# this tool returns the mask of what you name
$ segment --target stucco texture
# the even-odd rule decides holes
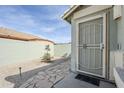
[[[44,44],[44,40],[43,42],[41,41],[22,41],[18,40],[6,39],[0,38],[0,63],[1,65],[8,64],[23,62],[31,60],[38,59],[43,56],[46,51],[45,48],[46,45],[50,45],[50,53],[52,57],[54,54],[54,44],[49,42],[47,44],[47,40]]]
[[[54,56],[57,57],[67,57],[71,55],[71,44],[57,44],[55,45],[54,46]]]

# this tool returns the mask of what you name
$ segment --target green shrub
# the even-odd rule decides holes
[[[51,62],[51,57],[49,53],[45,53],[43,56],[42,60],[45,62]]]
[[[46,45],[45,48],[46,53],[44,54],[41,60],[41,62],[51,62],[51,56],[49,52],[50,52],[50,46],[48,45]]]

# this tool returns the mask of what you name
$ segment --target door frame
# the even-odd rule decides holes
[[[106,13],[102,14],[96,15],[95,16],[87,17],[87,18],[76,21],[76,71],[82,73],[88,74],[99,77],[104,78],[106,78],[106,66],[105,65],[106,61],[105,63],[106,59]],[[78,51],[79,43],[78,45],[79,37],[79,24],[85,22],[96,19],[98,18],[103,18],[103,42],[104,46],[103,53],[103,74],[101,75],[94,74],[89,72],[82,71],[78,69],[79,67],[79,62],[78,59],[79,61],[79,56],[77,55],[79,55]]]

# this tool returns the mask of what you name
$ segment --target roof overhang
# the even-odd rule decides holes
[[[82,8],[80,7],[84,5],[73,5],[71,8],[66,11],[65,12],[62,17],[63,19],[70,23],[71,23],[71,19],[73,16],[74,12],[76,12],[80,10]],[[103,6],[99,5],[97,6],[89,6],[91,7],[87,6],[90,8],[88,8],[84,10],[85,9],[81,10],[82,14],[83,12],[85,16],[89,14],[103,10],[109,8],[113,6],[111,5],[101,5]],[[88,13],[84,13],[87,12],[88,11]],[[78,18],[80,16],[79,14]],[[86,8],[86,7],[85,6],[85,8]],[[81,14],[81,16],[82,16],[82,15]]]
[[[62,17],[62,19],[63,19],[69,22],[67,19],[69,16],[81,5],[75,5],[71,6],[71,8],[64,12],[64,13]]]

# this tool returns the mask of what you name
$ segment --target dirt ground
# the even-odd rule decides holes
[[[24,80],[28,79],[28,78],[37,73],[40,69],[38,69],[36,68],[40,68],[48,65],[51,63],[44,63],[42,62],[41,64],[40,59],[35,59],[37,60],[27,61],[29,62],[24,62],[17,64],[13,64],[9,65],[11,64],[8,65],[0,66],[0,87],[3,88],[8,88],[17,87],[18,85],[17,86],[17,82],[18,84],[21,83],[22,79],[20,76],[19,71],[19,67],[23,68],[22,69],[21,72],[22,70],[22,75],[25,74],[29,75],[22,80]],[[29,74],[29,73],[26,72],[36,69],[35,71],[35,73],[33,72]]]

